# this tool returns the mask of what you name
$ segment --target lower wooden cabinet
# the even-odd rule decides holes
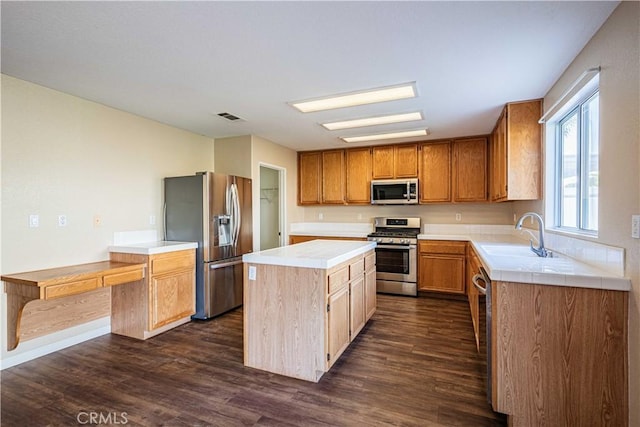
[[[189,269],[161,275],[151,278],[149,300],[150,298],[150,329],[153,330],[179,319],[191,316],[194,312],[194,297],[195,285],[193,272]]]
[[[376,310],[377,302],[376,263],[375,252],[370,252],[365,258],[365,298],[366,320],[367,321],[372,317]]]
[[[451,293],[454,294],[465,294],[465,266],[466,242],[462,241],[420,241],[418,245],[419,247],[418,264],[418,290],[423,291]]]
[[[368,318],[375,310],[375,285],[372,289],[370,278],[375,278],[375,250],[369,250],[328,269],[300,267],[281,265],[245,263],[244,335],[244,365],[251,367],[309,381],[317,382],[325,372],[329,370],[365,325]],[[248,268],[255,269],[255,280],[248,280]],[[278,294],[282,298],[273,298]]]
[[[111,332],[118,334],[140,339],[146,339],[179,325],[190,321],[190,316],[195,313],[195,249],[149,255],[111,252],[110,256],[112,261],[136,262],[146,262],[150,271],[146,277],[138,281],[117,286],[112,288],[111,327]]]
[[[469,242],[467,249],[466,274],[467,296],[469,304],[477,350],[480,352],[480,340],[481,334],[485,334],[485,331],[480,331],[480,301],[483,296],[473,283],[473,278],[477,273],[478,275],[481,264],[479,258]]]
[[[328,297],[327,320],[328,329],[327,334],[328,340],[327,361],[328,367],[332,366],[349,344],[350,340],[349,327],[350,329],[350,305],[349,286],[346,282],[342,287]]]
[[[494,410],[509,415],[509,425],[517,427],[550,425],[559,426],[627,426],[628,420],[628,292],[576,287],[493,281],[487,298],[491,298],[491,339],[492,405]]]

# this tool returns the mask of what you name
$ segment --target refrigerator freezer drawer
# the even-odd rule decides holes
[[[197,313],[194,317],[204,319],[214,317],[241,306],[243,301],[243,265],[241,256],[232,259],[211,263],[206,263],[204,275],[205,294],[204,315]]]

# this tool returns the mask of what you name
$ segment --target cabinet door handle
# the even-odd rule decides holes
[[[483,281],[484,283],[484,280],[481,274],[478,273],[473,276],[472,281],[474,285],[478,290],[478,291],[484,295],[486,295],[486,287],[482,287],[478,282],[479,281]]]

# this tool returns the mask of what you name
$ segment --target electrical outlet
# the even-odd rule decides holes
[[[152,225],[156,225],[156,216],[154,215],[150,215],[149,220],[149,224]]]
[[[318,219],[321,220],[325,219],[324,218],[324,217],[323,213],[319,213],[318,215]]]
[[[67,219],[66,215],[59,215],[58,218],[58,226],[61,227],[66,227],[67,225]]]
[[[461,215],[460,213],[456,213],[455,216],[455,220],[457,221],[461,221]]]
[[[102,222],[101,217],[99,215],[95,215],[93,219],[93,224],[96,228],[101,226]]]
[[[39,227],[39,215],[35,214],[33,214],[29,216],[29,227],[31,228],[35,228]]]
[[[640,215],[632,215],[632,232],[631,234],[632,238],[640,239]]]

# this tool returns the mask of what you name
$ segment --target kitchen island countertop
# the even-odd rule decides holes
[[[243,262],[248,263],[265,264],[296,267],[328,269],[345,261],[375,248],[376,242],[360,241],[338,240],[314,240],[306,242],[262,251],[243,255]]]

